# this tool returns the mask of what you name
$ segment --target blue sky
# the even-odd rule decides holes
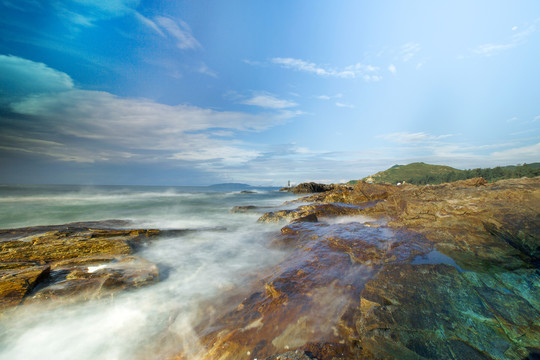
[[[243,1],[31,0],[0,0],[0,183],[69,183],[92,184],[201,185],[223,182],[244,182],[256,185],[277,185],[305,181],[337,182],[360,178],[392,166],[418,161],[466,169],[540,161],[540,1],[524,1],[267,1],[247,0]]]

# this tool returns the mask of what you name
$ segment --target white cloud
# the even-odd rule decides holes
[[[187,149],[181,152],[172,154],[168,159],[176,160],[180,160],[197,162],[218,161],[222,162],[222,164],[226,166],[242,164],[254,159],[261,155],[261,153],[255,150],[242,149],[242,148],[231,146],[223,142],[214,142],[212,146],[202,148],[198,145],[191,149]],[[205,139],[207,142],[209,139]]]
[[[255,61],[247,59],[243,59],[242,62],[244,62],[246,64],[253,66],[263,66],[264,64],[264,63],[257,61]]]
[[[492,56],[496,55],[501,52],[508,50],[521,45],[525,43],[527,38],[536,31],[536,26],[532,25],[525,30],[515,34],[510,37],[506,42],[497,44],[489,43],[478,46],[477,48],[473,50],[473,53],[480,55],[487,56]]]
[[[198,68],[198,72],[216,78],[218,77],[216,73],[209,68],[205,63],[202,63],[200,67]]]
[[[540,143],[538,143],[533,145],[521,147],[518,147],[492,153],[491,156],[499,160],[504,160],[508,161],[512,163],[533,162],[537,162],[540,158]]]
[[[143,16],[143,15],[136,11],[134,11],[134,15],[137,20],[144,25],[148,27],[154,31],[161,36],[163,37],[167,36],[165,34],[159,27],[155,22]]]
[[[517,26],[513,26],[511,30],[514,31],[515,31],[519,28]]]
[[[9,55],[0,55],[0,95],[4,97],[19,96],[26,94],[35,93],[67,90],[73,88],[73,80],[66,74],[53,69],[42,63],[32,61],[18,57]]]
[[[178,23],[171,18],[162,16],[159,16],[154,19],[159,26],[176,39],[177,43],[177,47],[183,50],[189,49],[193,49],[202,48],[201,44],[194,37],[188,24],[181,20],[178,21]]]
[[[339,107],[346,108],[355,108],[355,106],[354,105],[340,102],[336,102],[335,105]]]
[[[109,0],[105,1],[99,0],[72,0],[72,2],[94,10],[99,12],[110,16],[114,15],[118,16],[126,13],[137,6],[139,2],[138,0]]]
[[[2,129],[0,140],[3,151],[31,153],[37,156],[48,156],[63,161],[90,162],[131,160],[135,162],[148,161],[208,161],[213,168],[248,161],[257,157],[259,152],[249,149],[240,141],[234,139],[235,132],[244,131],[262,131],[299,115],[299,111],[290,111],[282,109],[296,104],[267,95],[250,99],[259,106],[266,105],[270,110],[255,114],[229,111],[219,111],[186,105],[165,105],[146,99],[123,98],[106,92],[75,89],[68,75],[38,63],[16,57],[2,56],[0,60],[0,72],[4,85],[19,82],[26,84],[34,83],[34,87],[9,97],[1,93],[0,100],[6,104],[0,118]]]
[[[388,69],[392,74],[396,74],[397,70],[396,67],[392,64],[390,64],[388,68]]]
[[[342,98],[344,94],[338,93],[334,95],[322,95],[316,96],[317,99],[324,100],[331,100],[333,98]]]
[[[35,149],[34,153],[51,156],[64,161],[92,162],[109,160],[113,161],[125,158],[127,153],[133,161],[148,161],[149,153],[156,152],[159,159],[214,161],[216,166],[247,161],[257,155],[255,151],[243,150],[243,144],[230,139],[214,139],[213,129],[226,129],[230,131],[260,131],[284,122],[298,114],[294,112],[281,111],[272,113],[252,114],[237,112],[218,111],[185,105],[172,106],[156,103],[150,100],[123,98],[104,92],[80,90],[70,90],[59,93],[31,95],[11,105],[12,111],[18,115],[26,118],[26,124],[30,124],[29,130],[19,129],[22,137],[29,137],[31,133],[40,133],[40,140],[49,141],[53,138],[63,146],[49,147],[43,152],[43,146],[18,146],[28,149]],[[21,143],[15,139],[13,143]]]
[[[266,108],[277,109],[283,109],[297,106],[298,104],[294,102],[286,100],[280,99],[273,95],[268,93],[259,93],[261,94],[256,94],[252,97],[244,100],[239,103],[255,106]]]
[[[412,59],[420,50],[421,49],[420,44],[412,42],[411,42],[404,44],[401,48],[400,53],[402,61],[406,62]]]
[[[512,48],[516,46],[518,44],[514,43],[510,43],[506,44],[487,44],[481,45],[473,51],[477,54],[488,56],[492,56],[502,51],[504,51]]]
[[[94,26],[96,21],[106,19],[122,16],[132,13],[138,4],[139,0],[110,0],[106,1],[98,0],[71,0],[73,1],[56,2],[52,2],[51,6],[55,9],[58,16],[65,19],[76,27],[89,27]]]
[[[371,65],[366,65],[359,63],[339,69],[327,67],[303,60],[292,58],[274,58],[270,61],[285,68],[311,73],[323,77],[332,77],[348,79],[360,78],[366,81],[378,81],[382,78],[377,75],[379,68]]]
[[[400,143],[418,143],[437,140],[453,136],[450,134],[436,136],[423,132],[412,133],[404,132],[397,132],[393,133],[385,134],[377,136],[377,138],[381,138],[387,140]]]

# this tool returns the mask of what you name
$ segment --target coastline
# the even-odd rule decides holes
[[[223,299],[201,305],[191,341],[169,340],[180,344],[176,350],[157,351],[161,343],[149,344],[147,354],[157,354],[155,358],[202,359],[278,359],[286,359],[471,358],[520,359],[535,355],[540,347],[540,327],[534,320],[540,318],[540,289],[538,285],[540,178],[507,180],[489,184],[477,179],[434,186],[387,186],[361,183],[353,187],[344,186],[294,200],[306,204],[293,209],[272,211],[261,216],[259,222],[281,224],[281,232],[271,237],[269,247],[288,254],[280,263],[255,273],[249,285],[239,291],[233,287],[222,294]],[[101,298],[114,292],[153,284],[159,277],[157,265],[137,256],[137,247],[148,241],[159,241],[159,229],[120,230],[93,223],[44,229],[38,234],[17,235],[2,244],[3,264],[19,262],[19,268],[5,268],[3,279],[18,272],[26,277],[25,288],[15,293],[25,302],[47,287],[32,292],[33,288],[53,271],[69,272],[63,281],[93,283],[87,288],[98,289],[94,296],[78,297],[77,302]],[[22,250],[13,250],[23,243],[36,245],[61,241],[61,248],[69,253],[66,239],[72,242],[77,256],[58,258],[35,258],[21,259]],[[89,255],[79,257],[82,243],[96,245]],[[64,292],[73,301],[81,288],[74,287],[74,292]],[[246,206],[242,211],[249,213],[266,209]],[[123,265],[100,267],[103,261]],[[45,301],[59,300],[50,295]]]

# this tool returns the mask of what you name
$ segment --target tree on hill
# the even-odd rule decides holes
[[[413,163],[406,165],[395,165],[387,170],[370,176],[376,183],[388,183],[405,182],[418,185],[437,184],[469,179],[477,177],[482,177],[489,182],[492,182],[503,179],[540,176],[540,163],[526,164],[512,166],[489,168],[479,168],[463,170],[455,169],[450,167],[420,163]]]

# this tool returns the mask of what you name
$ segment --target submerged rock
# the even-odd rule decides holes
[[[127,223],[116,221],[104,221],[103,228],[99,228],[100,222],[94,222],[0,230],[0,310],[22,303],[53,299],[68,299],[74,301],[100,297],[122,289],[134,288],[158,281],[159,273],[156,265],[145,260],[131,255],[137,247],[161,233],[153,229],[114,229],[109,226]]]
[[[368,358],[384,358],[395,359],[416,358],[439,359],[522,359],[528,355],[527,346],[537,346],[540,342],[540,325],[537,321],[539,313],[535,307],[526,300],[509,290],[503,291],[499,288],[485,287],[486,283],[469,281],[467,274],[459,273],[454,267],[443,264],[433,265],[394,265],[385,266],[375,278],[367,282],[361,296],[362,308],[356,324],[362,346],[362,355]]]
[[[45,300],[65,298],[71,302],[98,298],[105,296],[117,291],[129,288],[135,288],[147,285],[158,281],[159,277],[158,269],[156,265],[139,257],[133,256],[127,256],[105,263],[94,263],[94,266],[79,266],[73,267],[68,270],[64,268],[58,268],[54,271],[60,276],[64,272],[65,280],[54,282],[50,285],[44,287],[33,294],[25,300],[25,303],[30,303]]]
[[[305,205],[293,210],[283,210],[265,213],[258,220],[259,222],[268,223],[278,223],[284,221],[296,221],[302,219],[314,219],[310,216],[314,215],[316,218],[321,217],[332,217],[350,215],[359,215],[362,211],[362,207],[358,206],[350,206],[346,204],[311,204],[309,205]]]

